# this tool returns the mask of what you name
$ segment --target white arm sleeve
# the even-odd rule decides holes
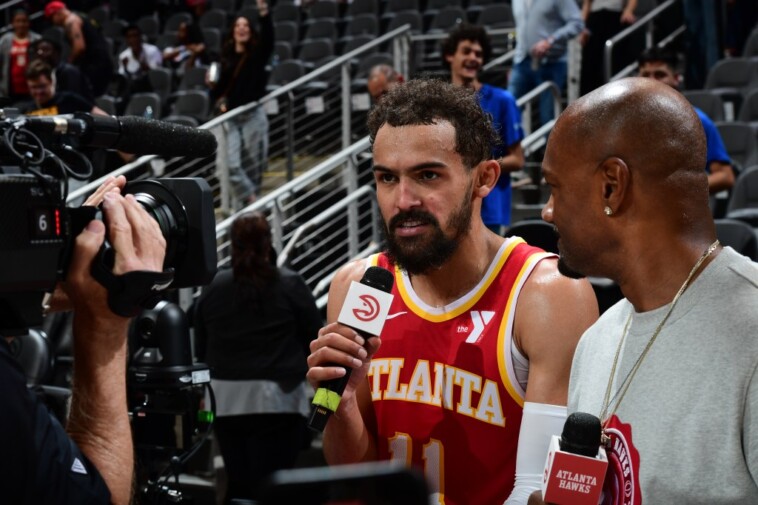
[[[518,443],[515,484],[511,494],[504,505],[526,505],[530,494],[541,487],[545,463],[550,440],[553,435],[560,435],[567,416],[567,408],[562,406],[525,402],[524,406]]]

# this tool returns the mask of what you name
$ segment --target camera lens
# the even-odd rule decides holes
[[[125,192],[133,194],[135,198],[158,224],[166,243],[166,252],[164,266],[170,268],[176,268],[179,261],[177,257],[185,253],[188,232],[187,217],[184,206],[175,194],[158,181],[152,180],[145,180],[132,182],[125,188]]]
[[[164,237],[168,237],[177,226],[176,220],[172,214],[169,206],[147,193],[139,193],[134,195],[136,200],[139,202],[151,217],[156,220]]]

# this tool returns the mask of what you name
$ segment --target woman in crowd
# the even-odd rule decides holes
[[[220,270],[212,283],[204,289],[195,307],[195,339],[198,358],[211,366],[213,387],[217,401],[217,415],[215,429],[228,480],[225,503],[234,498],[256,499],[263,479],[274,471],[294,467],[298,453],[308,442],[306,420],[309,410],[309,392],[305,377],[310,341],[316,338],[322,320],[311,292],[299,275],[287,269],[275,267],[270,229],[266,217],[259,213],[244,213],[233,222],[231,229],[231,269]]]
[[[260,28],[260,33],[256,31],[249,19],[243,16],[237,17],[222,48],[220,77],[214,84],[210,78],[211,96],[215,103],[217,113],[221,113],[257,100],[264,96],[268,77],[266,66],[272,54],[274,45],[274,34],[273,25],[266,0],[257,0]],[[264,110],[259,106],[226,122],[227,158],[230,182],[238,200],[243,203],[250,203],[254,200],[259,189],[268,158],[268,120]],[[242,149],[247,149],[250,158],[243,167]]]

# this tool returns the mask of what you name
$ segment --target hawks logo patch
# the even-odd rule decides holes
[[[639,479],[639,469],[640,461],[639,454],[633,443],[631,425],[622,423],[615,414],[611,418],[605,433],[610,436],[610,447],[605,449],[609,463],[604,484],[602,505],[638,505],[642,503]]]

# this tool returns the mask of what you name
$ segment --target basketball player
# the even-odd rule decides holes
[[[530,491],[539,487],[550,435],[560,432],[566,416],[567,382],[571,358],[580,335],[597,317],[597,303],[588,281],[567,279],[558,272],[556,258],[515,238],[505,239],[487,229],[481,219],[481,201],[496,185],[501,166],[491,158],[491,143],[496,134],[472,91],[437,81],[418,80],[394,87],[370,113],[368,124],[373,144],[375,182],[387,240],[387,252],[348,264],[340,270],[331,284],[326,325],[311,346],[308,377],[312,384],[342,376],[348,368],[353,371],[341,401],[324,432],[324,453],[329,464],[395,459],[415,466],[424,471],[437,503],[453,504],[470,503],[485,504],[526,503]],[[358,281],[371,264],[387,268],[394,274],[394,300],[381,336],[365,340],[352,329],[335,322],[351,281]]]

